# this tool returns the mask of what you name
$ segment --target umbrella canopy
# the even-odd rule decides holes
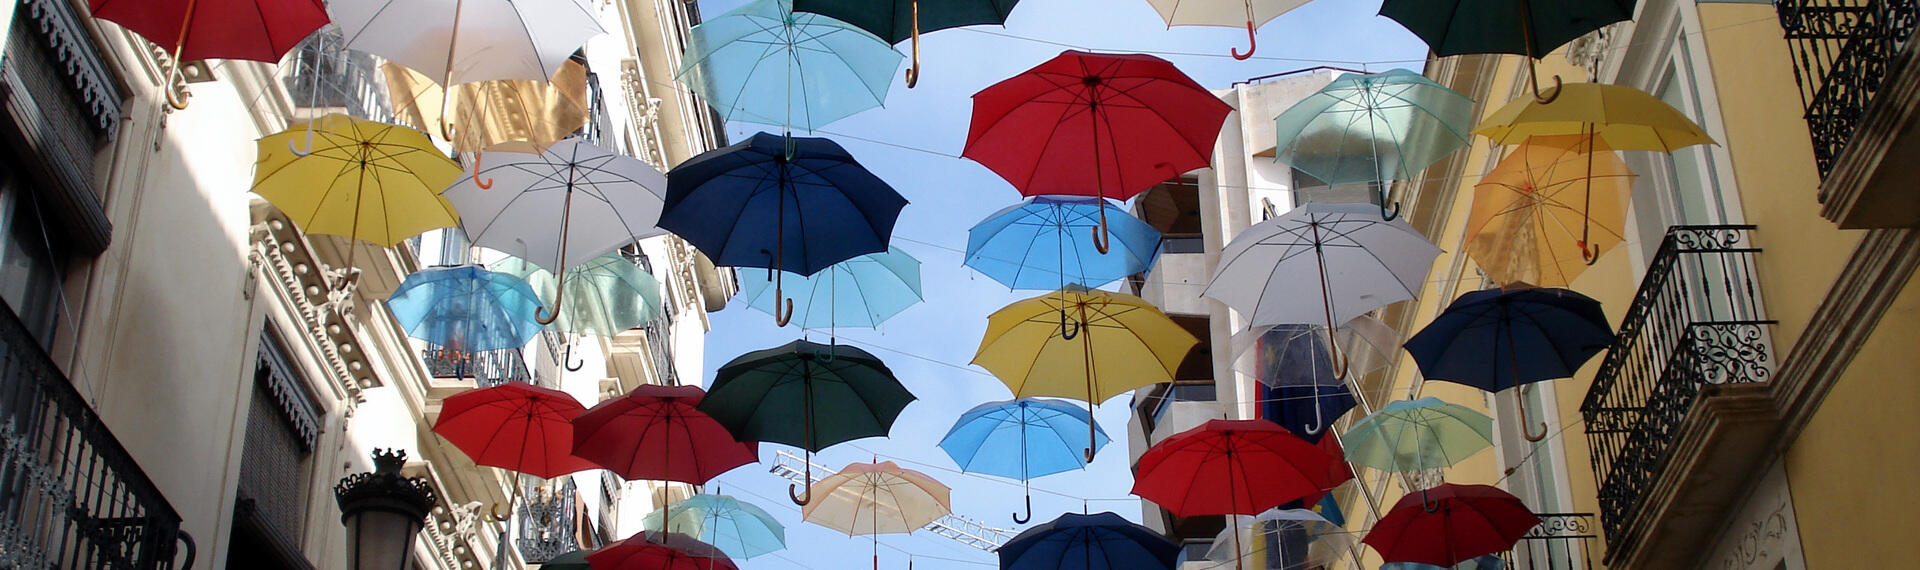
[[[907,72],[906,79],[909,89],[916,84],[919,73],[919,37],[921,33],[963,26],[1004,23],[1018,0],[929,0],[923,10],[920,0],[792,0],[793,11],[818,14],[848,23],[892,43],[912,39],[912,65]]]
[[[893,74],[903,58],[888,42],[854,25],[815,13],[793,12],[791,0],[759,0],[699,23],[690,30],[678,79],[699,95],[725,119],[812,130],[845,117],[884,104]]]
[[[1508,567],[1508,563],[1497,554],[1487,554],[1465,560],[1451,566],[1439,566],[1428,564],[1412,562],[1391,562],[1380,565],[1380,570],[1503,570]]]
[[[1199,340],[1156,308],[1139,297],[1101,290],[1067,289],[1012,303],[988,316],[988,327],[972,363],[987,369],[1009,386],[1017,397],[1051,396],[1097,403],[1142,386],[1171,381],[1176,369]]]
[[[697,386],[641,385],[621,397],[604,401],[573,420],[573,454],[609,469],[627,480],[645,479],[681,482],[700,485],[729,470],[758,461],[758,444],[753,442],[739,443],[726,428],[696,408],[706,393]]]
[[[1307,385],[1344,386],[1346,381],[1335,374],[1339,369],[1327,347],[1336,346],[1348,356],[1349,374],[1357,377],[1384,367],[1398,359],[1397,342],[1398,334],[1378,319],[1365,315],[1354,318],[1331,332],[1324,325],[1306,324],[1259,325],[1234,335],[1230,340],[1235,356],[1234,370],[1270,387],[1302,386]]]
[[[1572,377],[1582,364],[1610,345],[1614,336],[1599,302],[1571,290],[1547,288],[1508,290],[1493,289],[1468,292],[1450,304],[1448,308],[1406,342],[1406,348],[1427,379],[1452,382],[1495,392],[1533,382]]]
[[[552,557],[544,562],[540,563],[539,570],[593,570],[591,564],[587,561],[587,557],[596,551],[587,550],[575,550]]]
[[[665,530],[694,537],[713,545],[731,556],[742,558],[750,558],[785,549],[785,527],[766,511],[757,506],[726,495],[700,494],[674,503],[664,510],[650,513],[643,520],[643,527],[649,531]]]
[[[557,299],[559,287],[567,288],[566,296],[575,302],[560,307],[559,318],[550,325],[556,331],[572,334],[612,337],[622,332],[639,327],[663,315],[665,307],[659,281],[617,251],[602,256],[567,270],[564,281],[555,278],[553,273],[526,260],[510,256],[487,265],[494,270],[524,279],[542,299]]]
[[[1281,509],[1275,508],[1251,517],[1235,516],[1237,523],[1224,528],[1214,539],[1205,556],[1209,560],[1217,562],[1233,562],[1255,551],[1265,551],[1271,568],[1313,567],[1323,565],[1344,554],[1352,539],[1344,530],[1313,511],[1302,509]],[[1239,552],[1235,544],[1244,546],[1248,552]]]
[[[1100,430],[1089,412],[1064,402],[1032,398],[1021,398],[1015,400],[982,404],[962,414],[938,444],[964,472],[982,473],[1020,480],[1024,484],[1033,478],[1083,468],[1088,464],[1081,449],[1097,450],[1108,442],[1108,436]],[[1027,496],[1027,515],[1015,514],[1014,521],[1023,524],[1031,518],[1030,490]],[[1092,433],[1090,442],[1081,433]]]
[[[1212,420],[1201,426],[1166,438],[1140,457],[1132,493],[1152,502],[1181,517],[1227,514],[1253,514],[1330,489],[1342,481],[1331,480],[1331,466],[1337,459],[1270,422],[1262,420]]]
[[[1521,283],[1550,287],[1564,287],[1586,270],[1589,261],[1624,241],[1626,208],[1632,195],[1634,175],[1605,142],[1586,135],[1541,135],[1527,138],[1477,183],[1468,225],[1467,253],[1492,281],[1502,285]],[[1590,228],[1576,233],[1575,227]]]
[[[1484,53],[1521,55],[1527,57],[1530,70],[1528,75],[1535,99],[1543,103],[1552,102],[1558,95],[1561,80],[1556,76],[1554,93],[1543,96],[1538,86],[1537,71],[1532,69],[1534,61],[1575,39],[1614,23],[1633,18],[1637,0],[1384,0],[1379,13],[1396,21],[1424,40],[1438,56]]]
[[[537,153],[584,127],[588,119],[587,70],[582,63],[570,60],[563,64],[550,80],[507,80],[476,82],[457,85],[449,95],[433,78],[389,61],[380,67],[385,78],[394,115],[409,123],[427,128],[442,117],[448,117],[453,125],[450,142],[457,153],[476,153],[486,150],[512,150]],[[501,144],[520,142],[512,148],[495,148]]]
[[[1243,54],[1235,48],[1231,53],[1237,59],[1250,59],[1257,48],[1254,30],[1284,13],[1306,4],[1309,0],[1148,0],[1168,26],[1203,26],[1246,27],[1249,39],[1249,50]]]
[[[835,264],[812,276],[784,275],[780,279],[795,279],[797,295],[793,296],[793,317],[802,328],[875,327],[922,300],[921,262],[902,250],[894,248],[882,253],[866,254]],[[755,274],[746,274],[740,281],[740,297],[751,308],[777,316],[780,308],[771,280],[754,278]]]
[[[565,61],[590,38],[604,32],[591,0],[553,0],[545,2],[518,2],[511,0],[414,0],[402,3],[389,0],[332,0],[327,4],[349,47],[393,61],[450,85],[479,81],[517,79],[545,81],[555,76]]]
[[[445,399],[432,430],[463,451],[478,465],[499,467],[543,478],[550,478],[597,467],[592,462],[572,456],[573,432],[571,420],[586,410],[577,400],[563,392],[520,382],[510,382],[495,387],[472,389]]]
[[[1413,297],[1423,286],[1429,270],[1441,251],[1402,220],[1385,221],[1376,207],[1366,204],[1334,204],[1310,203],[1246,229],[1226,246],[1215,274],[1202,295],[1221,301],[1246,316],[1254,324],[1341,324],[1380,307]]]
[[[1386,562],[1408,562],[1448,566],[1480,556],[1509,550],[1529,531],[1542,521],[1518,498],[1493,486],[1444,484],[1426,490],[1425,496],[1409,494],[1401,498],[1391,510],[1377,522],[1362,541],[1375,549]],[[1424,504],[1428,497],[1432,504]]]
[[[113,21],[164,48],[172,48],[175,61],[209,59],[237,59],[274,63],[314,31],[328,23],[326,8],[320,0],[88,0],[90,14],[96,18]]]
[[[527,284],[509,275],[487,271],[475,265],[430,267],[410,274],[386,301],[398,324],[411,336],[443,348],[464,352],[516,349],[526,346],[539,331],[534,315],[539,305],[538,297]]]
[[[852,535],[909,533],[951,513],[951,489],[923,473],[902,468],[890,461],[874,463],[854,463],[817,483],[826,495],[802,508],[803,520]]]
[[[1001,570],[1164,570],[1173,568],[1180,551],[1179,545],[1153,530],[1131,522],[1114,513],[1104,512],[1088,515],[1067,513],[1053,520],[1025,530],[997,549]]]
[[[1595,135],[1615,150],[1640,150],[1664,152],[1699,144],[1714,144],[1713,139],[1699,126],[1677,109],[1643,91],[1627,86],[1590,83],[1577,83],[1561,86],[1553,103],[1545,104],[1523,98],[1511,102],[1490,114],[1472,131],[1501,144],[1520,144],[1533,135]]]
[[[351,118],[341,114],[328,114],[301,126],[259,139],[252,190],[281,210],[304,233],[342,236],[389,247],[428,230],[453,226],[460,220],[452,205],[439,192],[460,175],[461,168],[436,149],[425,135],[406,127]]]
[[[608,544],[585,557],[594,570],[737,570],[737,566],[720,550],[695,538],[677,533],[644,532],[628,538]]]
[[[1280,114],[1275,120],[1277,140],[1276,160],[1328,184],[1374,183],[1384,191],[1386,181],[1407,179],[1469,142],[1474,101],[1414,72],[1396,69],[1381,73],[1343,75]],[[1391,203],[1382,195],[1379,203],[1384,207]]]
[[[964,264],[1013,289],[1056,289],[1072,285],[1098,287],[1130,275],[1147,272],[1159,253],[1162,233],[1113,204],[1098,198],[1063,196],[1036,196],[991,215],[971,228]],[[1104,253],[1089,245],[1083,237],[1096,230],[1102,214],[1109,220],[1110,246]]]
[[[1354,423],[1342,438],[1348,462],[1392,472],[1402,472],[1449,467],[1493,445],[1492,420],[1484,414],[1431,397],[1417,400],[1391,402],[1376,412]]]
[[[667,177],[646,163],[575,138],[556,143],[540,154],[493,152],[484,167],[456,181],[443,193],[461,212],[461,225],[473,243],[515,256],[553,272],[575,267],[637,240],[665,233],[654,227],[660,218]]]
[[[1318,443],[1326,432],[1325,427],[1359,404],[1352,393],[1345,385],[1308,384],[1304,385],[1286,385],[1269,388],[1265,393],[1262,417],[1279,425],[1310,443]]]

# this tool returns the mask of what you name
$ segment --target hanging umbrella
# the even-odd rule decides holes
[[[1390,181],[1407,179],[1468,143],[1474,104],[1471,99],[1425,77],[1401,68],[1379,74],[1345,74],[1276,116],[1277,160],[1330,185],[1372,183],[1384,218],[1390,220],[1398,214],[1385,192]]]
[[[1519,498],[1492,486],[1443,484],[1425,491],[1425,495],[1432,497],[1433,504],[1424,504],[1423,499],[1412,495],[1403,496],[1394,507],[1374,525],[1362,541],[1375,549],[1386,562],[1414,562],[1447,567],[1479,556],[1508,550],[1541,521]]]
[[[1417,400],[1391,402],[1376,412],[1354,423],[1342,438],[1347,460],[1354,464],[1392,472],[1406,472],[1449,467],[1493,445],[1492,422],[1485,414],[1431,397]]]
[[[793,299],[793,314],[803,328],[831,328],[844,326],[873,328],[909,307],[922,301],[920,261],[896,247],[883,253],[862,255],[833,265],[813,276],[783,275],[782,280],[795,280],[798,293]],[[754,309],[778,316],[778,298],[769,281],[758,279],[742,279],[738,296]]]
[[[1070,288],[1010,304],[988,316],[988,327],[972,362],[987,369],[1010,387],[1016,397],[1049,396],[1087,401],[1089,416],[1097,403],[1145,385],[1171,381],[1179,366],[1199,340],[1155,307],[1139,297],[1106,291]],[[1083,457],[1091,462],[1098,433],[1089,421],[1088,447],[1084,448]]]
[[[596,552],[589,550],[574,550],[553,557],[539,564],[539,570],[593,570],[586,557]]]
[[[172,46],[172,58],[162,83],[167,100],[175,109],[185,109],[187,105],[172,89],[181,62],[205,59],[237,59],[274,63],[314,31],[328,23],[328,14],[321,0],[89,0],[89,11],[93,17],[116,22],[161,47]]]
[[[552,0],[541,2],[502,0],[414,0],[406,2],[387,0],[331,0],[328,5],[350,48],[372,54],[403,65],[449,86],[478,81],[517,79],[543,81],[553,78],[567,59],[590,38],[604,32],[591,0]]]
[[[1533,97],[1544,104],[1560,95],[1561,82],[1556,75],[1554,90],[1544,96],[1540,90],[1533,63],[1568,42],[1609,25],[1633,18],[1637,0],[1384,0],[1379,13],[1396,21],[1427,43],[1438,57],[1483,53],[1523,55],[1528,60]]]
[[[1235,59],[1244,60],[1252,57],[1257,48],[1255,29],[1276,18],[1286,12],[1306,4],[1307,0],[1148,0],[1168,26],[1199,26],[1246,27],[1250,48],[1243,54],[1236,48],[1230,52]]]
[[[477,154],[487,150],[510,150],[537,153],[583,128],[589,117],[588,72],[582,61],[569,60],[548,80],[502,80],[466,83],[456,86],[450,95],[432,78],[403,66],[389,62],[381,65],[395,116],[424,129],[444,116],[452,126],[450,142],[456,152]]]
[[[1223,563],[1230,562],[1248,555],[1235,548],[1236,544],[1247,545],[1250,551],[1266,551],[1271,568],[1313,567],[1326,565],[1341,554],[1352,542],[1345,530],[1313,511],[1302,509],[1284,509],[1274,508],[1251,517],[1233,517],[1237,522],[1223,529],[1215,538],[1205,554],[1205,559]],[[1291,552],[1289,547],[1305,546],[1304,552]],[[1303,540],[1304,544],[1298,543],[1290,544],[1290,539]],[[1272,549],[1269,536],[1279,549]]]
[[[1209,166],[1218,134],[1232,108],[1162,58],[1141,54],[1099,54],[1069,50],[1046,62],[976,93],[969,133],[962,154],[1001,175],[1025,196],[1067,194],[1124,200],[1189,171]],[[1102,253],[1110,248],[1104,207],[1093,240]]]
[[[1439,566],[1428,564],[1412,562],[1391,562],[1380,565],[1380,570],[1505,570],[1508,566],[1507,562],[1497,554],[1486,554],[1463,561],[1452,566]]]
[[[903,57],[888,42],[848,23],[815,13],[793,12],[790,0],[759,0],[694,25],[689,33],[682,66],[675,77],[703,98],[723,119],[811,130],[884,103],[893,74]]]
[[[803,520],[852,535],[870,535],[874,537],[874,567],[878,568],[877,544],[878,534],[905,534],[925,526],[951,513],[951,489],[923,473],[902,468],[889,461],[873,463],[854,463],[817,483],[826,496],[802,507]]]
[[[664,234],[654,226],[659,220],[666,177],[640,160],[603,149],[577,138],[556,143],[541,154],[499,153],[487,166],[453,183],[443,194],[462,213],[461,226],[473,243],[525,259],[549,271],[561,271],[578,266],[639,239]],[[557,288],[551,312],[540,316],[541,325],[556,322],[567,290],[564,282]]]
[[[1387,366],[1398,358],[1397,344],[1398,334],[1378,319],[1364,315],[1345,322],[1331,334],[1323,324],[1280,324],[1256,326],[1231,336],[1230,343],[1235,355],[1235,371],[1249,376],[1269,387],[1320,385],[1325,386],[1342,386],[1346,383],[1334,373],[1339,369],[1327,347],[1336,346],[1350,358],[1349,374],[1358,377]]]
[[[295,128],[259,139],[252,190],[284,213],[305,233],[343,236],[389,247],[428,230],[457,225],[459,217],[440,191],[460,174],[460,168],[436,149],[425,135],[406,127],[351,118],[340,114],[329,114]],[[350,247],[347,267],[352,269],[354,248]]]
[[[573,431],[571,420],[587,409],[564,392],[520,382],[509,382],[495,387],[471,389],[445,399],[432,429],[479,465],[503,468],[543,478],[549,478],[598,467],[592,463],[572,455]]]
[[[1413,298],[1423,286],[1426,275],[1441,251],[1402,220],[1386,221],[1373,205],[1309,203],[1242,231],[1225,249],[1214,276],[1202,295],[1218,300],[1246,316],[1254,325],[1324,323],[1329,329],[1387,304]],[[1339,363],[1333,376],[1345,378],[1351,358],[1337,353],[1338,346],[1329,345]]]
[[[573,454],[605,467],[626,480],[647,479],[702,485],[724,472],[758,460],[758,445],[752,442],[738,442],[723,426],[695,408],[706,393],[697,386],[641,385],[621,397],[604,401],[573,420]]]
[[[1108,438],[1087,411],[1064,402],[1032,398],[1020,398],[1015,400],[982,404],[963,413],[940,442],[940,446],[964,472],[988,474],[1020,480],[1025,486],[1032,478],[1085,468],[1087,462],[1079,450],[1083,444],[1078,436],[1084,425],[1094,433],[1092,448],[1096,451],[1107,443]],[[1024,524],[1031,519],[1030,489],[1026,497],[1027,513],[1013,516],[1015,523]]]
[[[1112,512],[1087,515],[1067,513],[1053,520],[1025,530],[997,549],[1001,570],[1165,570],[1173,568],[1180,553],[1180,546],[1156,531],[1131,522]]]
[[[867,352],[848,345],[823,345],[800,340],[783,346],[744,354],[720,367],[706,397],[697,407],[725,426],[738,440],[782,443],[804,448],[809,465],[812,453],[835,444],[864,437],[885,436],[900,413],[915,397],[896,379],[882,361]],[[810,482],[805,496],[790,487],[791,498],[798,504],[807,504],[813,495]],[[805,480],[812,481],[810,465]]]
[[[533,315],[539,305],[538,297],[525,283],[509,275],[491,272],[472,265],[431,267],[410,274],[387,300],[387,305],[398,323],[410,336],[440,347],[464,353],[523,348],[540,331]]]
[[[1131,275],[1147,272],[1160,252],[1161,232],[1101,198],[1062,196],[1037,196],[995,213],[971,228],[964,264],[1013,289],[1060,289],[1072,284],[1095,288]],[[1110,247],[1105,253],[1089,248],[1078,236],[1095,231],[1103,214],[1109,219]]]
[[[793,11],[817,14],[845,22],[870,33],[892,44],[911,39],[912,63],[905,74],[907,87],[912,88],[917,84],[920,66],[919,37],[921,33],[957,27],[988,24],[1002,25],[1019,0],[929,0],[923,12],[920,0],[792,0]]]
[[[1456,382],[1492,393],[1530,383],[1573,376],[1580,366],[1611,344],[1614,336],[1599,302],[1567,289],[1530,289],[1484,290],[1465,293],[1406,343],[1406,349],[1427,379]],[[1526,405],[1520,401],[1521,419],[1528,441],[1539,441],[1546,433],[1535,434],[1525,416]]]
[[[1169,437],[1148,449],[1138,462],[1132,493],[1156,504],[1179,517],[1224,514],[1254,514],[1331,489],[1341,482],[1330,478],[1335,458],[1274,424],[1263,420],[1211,420],[1199,427]]]
[[[606,545],[585,557],[594,570],[738,570],[736,565],[719,549],[684,534],[652,532],[648,531]]]
[[[1589,256],[1594,259],[1624,240],[1626,208],[1632,195],[1634,175],[1604,142],[1585,135],[1542,135],[1527,138],[1478,182],[1468,223],[1467,253],[1490,279],[1501,285],[1524,283],[1540,286],[1564,287],[1585,270]],[[1599,236],[1574,234],[1574,226],[1599,228]],[[1574,250],[1558,246],[1574,244]],[[1582,198],[1571,196],[1578,190]]]
[[[1359,404],[1352,393],[1345,385],[1308,384],[1304,385],[1285,385],[1266,389],[1261,417],[1280,425],[1310,443],[1317,443],[1325,434],[1325,427]]]
[[[659,226],[687,240],[720,266],[769,268],[775,283],[776,304],[784,298],[782,270],[808,276],[859,255],[886,251],[895,222],[908,200],[861,166],[842,147],[824,138],[791,138],[759,133],[747,140],[693,157],[673,169]],[[789,298],[775,318],[783,327],[793,315],[793,306]]]
[[[659,281],[617,251],[593,259],[566,271],[564,283],[568,296],[577,301],[562,307],[551,328],[563,333],[612,337],[622,332],[639,327],[664,315],[665,308]],[[550,271],[521,258],[508,256],[487,265],[490,269],[526,280],[541,299],[559,298],[558,289],[562,284]],[[578,370],[570,364],[568,370]]]
[[[665,510],[650,513],[643,520],[643,527],[649,531],[665,530],[698,538],[735,557],[750,558],[785,549],[785,528],[771,515],[761,508],[726,495],[700,494],[674,503]]]

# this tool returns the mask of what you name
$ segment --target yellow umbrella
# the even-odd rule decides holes
[[[485,150],[507,150],[537,154],[583,127],[588,118],[587,71],[581,64],[570,60],[548,81],[508,80],[473,82],[456,86],[451,97],[431,78],[398,64],[388,63],[382,65],[395,115],[410,123],[423,126],[442,120],[442,132],[457,152],[476,153]],[[509,148],[492,148],[510,142],[532,143]]]
[[[1697,144],[1715,144],[1714,140],[1699,126],[1676,109],[1642,91],[1626,86],[1590,83],[1577,83],[1562,85],[1554,102],[1545,105],[1527,97],[1516,99],[1488,116],[1473,132],[1487,137],[1499,144],[1517,144],[1532,136],[1588,134],[1598,135],[1615,150],[1643,150],[1665,152]]]
[[[282,211],[304,232],[348,237],[387,247],[428,230],[458,225],[458,214],[440,192],[461,175],[461,168],[435,148],[426,135],[407,127],[352,118],[331,113],[301,126],[259,139],[253,191]],[[354,267],[350,252],[347,267]]]
[[[853,535],[875,535],[875,563],[877,568],[877,535],[909,533],[951,513],[951,489],[923,473],[899,467],[890,462],[854,463],[815,484],[815,488],[826,492],[826,497],[812,501],[803,507],[803,520]]]
[[[1017,397],[1048,396],[1083,400],[1092,406],[1124,392],[1152,384],[1172,381],[1176,369],[1199,340],[1145,300],[1130,295],[1075,287],[1016,302],[989,315],[988,329],[972,362],[986,368],[1009,386]],[[1091,446],[1084,451],[1089,461],[1092,457]]]
[[[1625,211],[1631,196],[1634,175],[1605,142],[1583,135],[1529,137],[1478,182],[1469,219],[1467,252],[1490,278],[1503,286],[1520,282],[1546,287],[1565,287],[1585,269],[1584,252],[1590,248],[1595,257],[1623,241]],[[1582,237],[1575,227],[1590,223],[1599,231]]]

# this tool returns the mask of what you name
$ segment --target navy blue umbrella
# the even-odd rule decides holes
[[[1404,344],[1426,379],[1453,382],[1495,392],[1530,383],[1573,376],[1580,366],[1611,343],[1614,336],[1599,302],[1575,292],[1557,288],[1529,288],[1512,290],[1486,290],[1469,292],[1454,301],[1446,310]],[[1539,440],[1530,430],[1526,435],[1531,442]]]
[[[1303,385],[1284,385],[1267,389],[1262,417],[1280,425],[1310,443],[1318,443],[1328,424],[1356,406],[1357,402],[1350,390],[1344,385],[1307,384]]]
[[[669,172],[667,191],[659,226],[687,240],[719,266],[770,268],[769,280],[776,278],[780,270],[808,276],[856,256],[887,251],[893,226],[908,200],[862,166],[838,144],[824,138],[788,137],[759,133],[745,141],[698,155]],[[783,326],[790,315],[791,300],[786,300],[786,311],[775,311]],[[784,296],[776,284],[776,298]]]
[[[1014,537],[998,549],[1001,570],[1168,570],[1173,568],[1180,550],[1179,545],[1150,529],[1130,522],[1110,511],[1091,515],[1065,514],[1055,520],[1032,527]]]

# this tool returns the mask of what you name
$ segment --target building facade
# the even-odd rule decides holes
[[[371,469],[370,450],[394,447],[408,452],[407,474],[427,478],[441,499],[413,550],[421,567],[451,569],[522,565],[631,534],[661,492],[587,472],[565,480],[523,481],[495,468],[480,468],[429,431],[442,398],[479,384],[527,380],[565,389],[589,405],[641,383],[675,383],[678,370],[698,370],[707,311],[721,308],[732,291],[731,277],[673,238],[650,238],[626,251],[662,281],[669,315],[654,324],[605,340],[544,337],[525,349],[479,354],[457,371],[446,356],[404,335],[382,302],[409,272],[441,261],[441,243],[430,235],[388,250],[300,232],[283,214],[250,193],[256,139],[327,111],[391,121],[385,87],[372,59],[343,51],[323,30],[277,65],[232,61],[185,62],[183,81],[162,85],[168,53],[114,24],[89,18],[80,2],[26,0],[4,3],[4,187],[0,189],[0,296],[8,307],[0,323],[5,362],[0,427],[0,566],[27,568],[342,568],[348,540],[331,493],[336,480]],[[663,168],[724,142],[711,113],[670,82],[683,36],[698,17],[693,5],[672,0],[599,2],[607,35],[588,44],[593,124],[582,135]],[[166,89],[189,97],[190,107],[175,111],[165,103]],[[521,499],[510,522],[496,522],[518,486]]]

